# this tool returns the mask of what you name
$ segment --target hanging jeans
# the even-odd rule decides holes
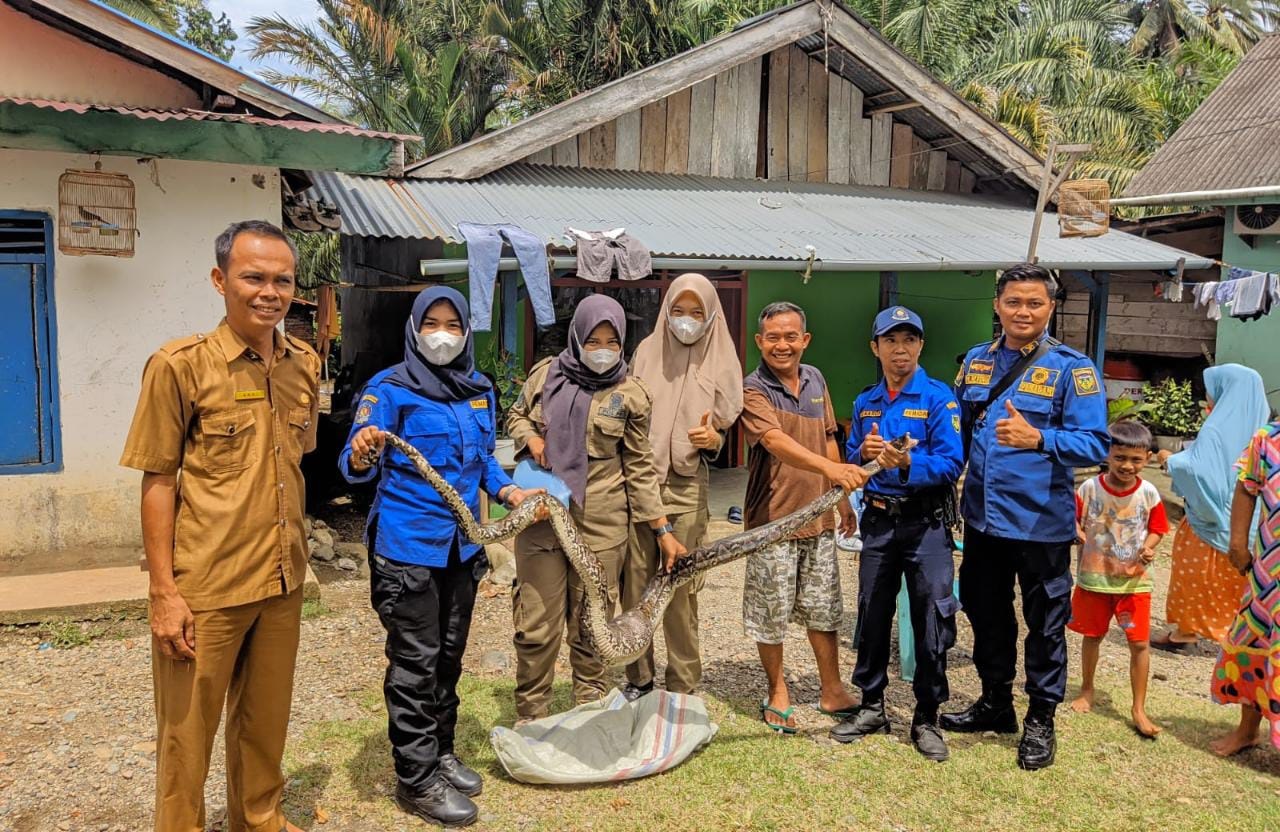
[[[458,224],[458,230],[466,242],[468,251],[468,271],[471,314],[470,327],[473,332],[486,332],[491,330],[493,295],[504,240],[511,245],[519,265],[538,326],[549,326],[555,323],[555,317],[545,243],[535,235],[518,226],[506,224],[487,225],[463,222]]]

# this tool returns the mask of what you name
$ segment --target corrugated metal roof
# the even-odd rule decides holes
[[[302,132],[338,134],[398,141],[417,141],[418,137],[364,129],[345,123],[322,123],[293,119],[281,119],[233,113],[220,113],[188,109],[153,109],[35,99],[0,97],[0,103],[9,103],[63,112],[86,113],[91,111],[115,113],[144,120],[167,121],[213,121],[252,124]]]
[[[99,46],[108,41],[138,52],[174,71],[191,77],[216,89],[243,99],[270,112],[295,114],[301,117],[327,123],[346,123],[314,105],[248,74],[225,60],[198,48],[176,36],[141,21],[101,0],[5,0],[12,6],[49,24],[55,25]],[[175,54],[183,56],[183,60],[176,63],[171,59]]]
[[[1197,191],[1280,185],[1280,34],[1272,34],[1258,42],[1231,73],[1153,156],[1124,191],[1126,197]]]
[[[818,260],[855,266],[912,269],[982,269],[1007,267],[1025,258],[1033,211],[975,197],[841,185],[803,184],[515,164],[476,180],[399,180],[328,173],[313,174],[318,193],[341,208],[344,235],[462,240],[456,228],[458,222],[513,223],[566,248],[565,227],[591,230],[624,227],[659,256],[807,260],[812,245]],[[1168,269],[1185,256],[1188,269],[1208,266],[1205,259],[1118,231],[1096,238],[1059,239],[1054,214],[1046,215],[1039,248],[1040,261],[1051,267],[1108,270]]]

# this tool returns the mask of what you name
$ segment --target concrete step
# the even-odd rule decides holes
[[[131,565],[4,577],[0,578],[0,625],[33,624],[63,618],[85,620],[114,615],[145,616],[148,596],[148,573],[135,564]],[[320,584],[308,564],[304,581],[304,598],[315,601],[320,595]]]

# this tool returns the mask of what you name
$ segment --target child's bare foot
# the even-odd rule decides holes
[[[1132,717],[1135,730],[1144,737],[1154,739],[1162,730],[1162,728],[1150,720],[1146,715],[1144,710],[1135,708],[1132,712]]]
[[[1072,710],[1078,713],[1090,713],[1094,700],[1094,692],[1091,690],[1082,690],[1080,696],[1071,702],[1071,706]]]
[[[1249,731],[1245,731],[1238,727],[1224,737],[1209,743],[1210,750],[1216,755],[1222,757],[1229,757],[1258,745],[1256,727]]]

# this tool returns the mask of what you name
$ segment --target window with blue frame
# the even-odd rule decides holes
[[[0,475],[59,470],[61,463],[55,357],[55,322],[52,287],[52,222],[47,214],[21,211],[0,211]]]

